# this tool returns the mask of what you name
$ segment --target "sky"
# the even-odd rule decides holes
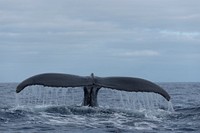
[[[200,76],[200,1],[198,0],[55,0],[0,0],[0,82],[20,82],[25,79],[36,74],[52,72],[55,73],[64,73],[85,76],[89,76],[92,72],[97,76],[123,76],[143,78],[155,82],[200,82]]]

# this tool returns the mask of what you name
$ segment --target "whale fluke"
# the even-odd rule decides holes
[[[41,85],[51,87],[80,87],[85,86],[92,85],[92,80],[87,75],[86,77],[74,75],[67,74],[53,73],[44,73],[46,74],[41,74],[33,76],[27,79],[22,82],[17,86],[16,91],[18,93],[24,89],[25,87],[33,85]]]
[[[107,77],[103,78],[97,78],[97,82],[96,84],[102,87],[104,87],[119,90],[123,91],[136,92],[152,92],[157,93],[161,95],[167,100],[169,101],[170,99],[170,97],[168,93],[163,89],[159,86],[154,83],[151,82],[147,80],[139,78],[125,77]]]
[[[98,91],[101,87],[119,90],[121,91],[138,92],[150,92],[157,93],[163,96],[166,100],[170,101],[170,97],[169,95],[166,91],[156,84],[144,79],[128,77],[100,77],[94,76],[93,72],[90,76],[80,76],[67,74],[55,73],[44,73],[46,74],[41,74],[33,76],[23,81],[17,86],[16,91],[18,93],[28,86],[35,85],[41,85],[51,87],[83,87],[84,93],[83,105],[88,106],[97,106],[97,99]]]

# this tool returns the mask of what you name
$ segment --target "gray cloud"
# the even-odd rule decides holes
[[[88,0],[84,1],[78,0],[61,0],[56,2],[52,0],[45,0],[41,1],[37,0],[20,0],[16,1],[10,0],[0,1],[0,67],[0,72],[4,75],[0,77],[0,81],[20,81],[26,76],[37,73],[50,71],[82,74],[86,74],[92,71],[100,75],[124,75],[145,77],[157,81],[179,81],[186,80],[195,81],[199,80],[195,75],[199,74],[195,68],[200,65],[197,61],[200,60],[199,52],[200,46],[200,14],[199,1],[166,0],[162,1],[158,0],[153,0],[150,2],[147,0],[128,0],[124,1],[120,0],[104,0],[98,1]],[[173,75],[184,75],[186,69],[190,75],[196,74],[187,79],[187,75],[180,77],[176,76],[170,77]],[[16,79],[14,75],[19,75]],[[182,65],[184,68],[180,69]]]

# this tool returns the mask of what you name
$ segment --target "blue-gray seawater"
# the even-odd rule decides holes
[[[23,133],[35,132],[70,133],[70,132],[77,133],[100,133],[104,132],[121,133],[130,133],[135,132],[140,133],[146,132],[153,133],[157,132],[159,133],[178,132],[176,133],[200,132],[200,83],[157,83],[169,93],[172,101],[168,102],[161,96],[153,93],[120,92],[115,90],[105,89],[101,89],[98,96],[99,106],[94,108],[81,106],[81,102],[83,97],[83,92],[81,88],[56,88],[37,86],[31,86],[26,88],[20,93],[16,95],[15,90],[18,83],[0,83],[0,133],[8,132]]]

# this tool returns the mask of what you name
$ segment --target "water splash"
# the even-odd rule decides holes
[[[19,105],[19,98],[17,93],[15,93],[15,97],[16,97],[15,103],[18,108]]]
[[[120,91],[108,89],[101,89],[98,96],[98,101],[100,106],[108,108],[122,109],[129,110],[151,110],[162,109],[170,111],[174,111],[171,101],[168,102],[167,100],[160,95],[155,93],[145,92],[130,92]]]
[[[107,108],[115,109],[128,110],[148,110],[163,109],[172,112],[174,111],[171,101],[169,102],[160,95],[159,94],[146,92],[147,93],[141,92],[130,92],[120,91],[103,88],[99,90],[98,99],[98,103],[100,107]],[[79,87],[75,88],[67,87],[69,88],[60,88],[47,87],[37,86],[30,86],[25,89],[21,92],[17,94],[16,95],[16,105],[19,106],[31,106],[40,105],[44,106],[49,105],[62,105],[66,106],[75,105],[79,105],[82,103],[83,97],[83,89]]]
[[[76,105],[81,104],[83,97],[83,90],[80,88],[72,88],[70,87],[66,89],[67,88],[57,88],[49,87],[35,86],[31,86],[29,87],[28,87],[21,92],[16,95],[16,104],[20,106],[27,106],[44,105],[42,106],[51,105],[65,105],[67,106],[72,105]]]
[[[168,104],[168,111],[171,112],[175,112],[174,107],[173,109],[173,105],[171,101],[169,101]]]

